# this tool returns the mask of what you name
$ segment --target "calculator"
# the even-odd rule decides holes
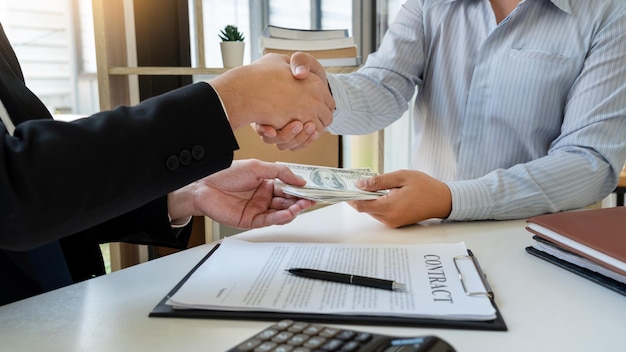
[[[289,320],[281,320],[242,342],[226,352],[358,352],[455,352],[454,348],[444,340],[434,335],[411,337],[399,337],[331,327],[314,323]]]

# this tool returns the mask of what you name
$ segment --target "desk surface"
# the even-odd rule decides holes
[[[349,325],[350,328],[405,336],[435,334],[447,340],[460,352],[479,351],[602,351],[625,345],[623,336],[626,325],[626,297],[620,295],[532,256],[523,249],[532,242],[531,236],[524,228],[524,221],[445,223],[432,221],[396,230],[387,228],[366,215],[357,213],[346,204],[338,204],[302,215],[290,224],[245,232],[235,236],[242,239],[257,241],[298,241],[392,243],[465,242],[478,258],[496,295],[496,301],[509,328],[508,332],[498,332],[419,328],[361,326]],[[224,351],[267,326],[271,322],[161,318],[149,318],[148,313],[179,280],[211,249],[212,245],[204,245],[35,297],[0,307],[0,348],[16,351]]]

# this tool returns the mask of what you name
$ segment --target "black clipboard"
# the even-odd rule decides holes
[[[564,269],[587,279],[595,283],[605,287],[611,290],[626,296],[626,284],[625,284],[596,272],[556,257],[550,254],[537,249],[531,246],[525,248],[528,253],[560,267]]]
[[[479,321],[435,319],[403,317],[358,315],[316,314],[289,312],[235,311],[229,311],[198,309],[175,309],[166,303],[169,297],[175,294],[178,290],[197,269],[220,247],[218,243],[149,313],[149,317],[194,318],[242,320],[278,321],[284,319],[335,324],[376,325],[457,329],[499,331],[507,331],[507,326],[494,300],[493,295],[489,296],[496,313],[496,318],[492,320]],[[472,253],[468,251],[469,255],[476,265],[476,260]],[[482,275],[482,270],[477,266],[477,271]]]

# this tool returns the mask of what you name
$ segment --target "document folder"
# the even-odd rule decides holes
[[[528,253],[547,261],[571,272],[587,279],[595,283],[605,287],[611,290],[626,296],[626,284],[620,282],[593,271],[579,266],[539,250],[531,246],[530,246],[525,249]]]
[[[176,309],[168,303],[169,298],[173,296],[202,264],[213,255],[220,245],[218,244],[157,304],[149,314],[150,317],[198,318],[244,320],[278,321],[284,319],[313,322],[343,324],[374,325],[382,325],[419,327],[497,331],[507,331],[507,326],[495,302],[493,294],[485,292],[478,294],[484,294],[488,296],[496,312],[496,317],[492,320],[466,320],[432,319],[397,316],[330,314],[318,314],[291,312],[249,311],[214,310],[208,309]],[[469,250],[468,253],[476,265],[476,259]],[[467,292],[469,296],[477,293]],[[483,273],[478,267],[477,271]]]

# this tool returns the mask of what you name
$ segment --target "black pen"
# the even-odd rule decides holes
[[[285,270],[294,275],[302,277],[327,281],[363,286],[373,288],[377,288],[395,291],[406,291],[406,285],[394,281],[367,277],[349,274],[332,272],[312,269],[300,268],[290,268]]]

